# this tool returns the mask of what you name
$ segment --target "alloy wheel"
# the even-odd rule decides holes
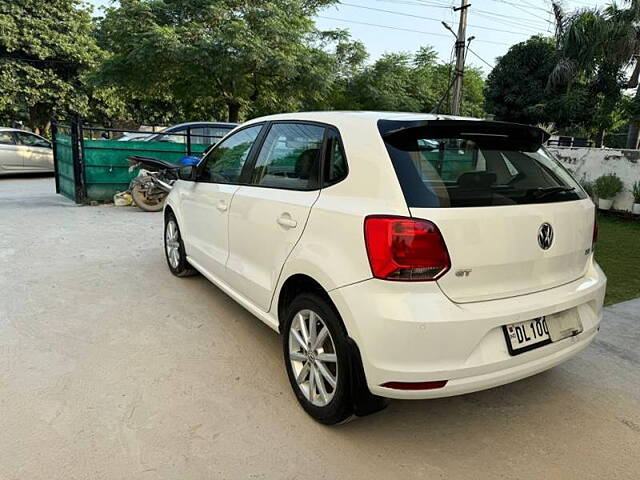
[[[165,241],[167,256],[170,266],[174,269],[178,268],[180,261],[180,253],[179,232],[175,220],[171,219],[167,223],[165,231]]]
[[[288,342],[291,367],[298,387],[308,401],[315,406],[320,407],[326,406],[333,398],[336,391],[338,379],[338,361],[334,341],[325,322],[318,314],[311,310],[306,309],[298,312],[294,317],[291,323]]]

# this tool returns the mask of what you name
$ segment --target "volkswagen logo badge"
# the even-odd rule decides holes
[[[554,237],[553,227],[548,223],[544,222],[540,227],[538,231],[538,242],[540,247],[544,250],[549,249],[552,245]]]

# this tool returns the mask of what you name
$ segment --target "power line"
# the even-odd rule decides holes
[[[448,37],[447,35],[419,30],[409,29],[401,27],[377,24],[370,23],[343,19],[332,17],[317,15],[317,18],[319,18],[347,23],[383,28],[422,34],[443,37]],[[509,46],[510,44],[502,42],[497,42],[486,40],[476,40],[479,42],[504,46]]]
[[[521,0],[524,4],[529,6],[531,8],[536,9],[540,9],[547,13],[551,14],[553,13],[552,11],[547,9],[540,6],[535,5],[527,0]],[[548,3],[551,5],[551,2]],[[523,7],[526,8],[528,7]]]
[[[522,12],[548,23],[551,23],[548,19],[540,16],[531,12],[524,7],[521,6],[515,3],[510,2],[503,0],[493,0],[496,2],[506,4],[512,6],[512,7],[517,9]]]
[[[402,4],[400,5],[419,6],[425,6],[423,5],[429,6],[433,8],[450,9],[451,7],[446,5],[436,4],[423,4],[417,1],[413,0],[375,0],[381,2],[397,5]],[[342,2],[337,2],[340,3]]]
[[[515,20],[519,22],[525,22],[531,25],[540,26],[541,22],[537,20],[519,17],[511,15],[500,14],[490,11],[479,9],[475,9],[474,12],[478,12],[483,14],[505,19],[510,20]],[[547,23],[548,23],[548,20],[543,20]]]
[[[543,11],[545,13],[552,13],[552,12],[541,7],[537,7],[530,4],[523,5],[506,0],[492,0],[493,2],[509,5],[523,12],[533,16],[543,21],[548,22],[548,19],[545,18],[530,12],[529,10]]]
[[[470,48],[468,48],[468,51],[492,69],[496,67],[485,60],[474,51]]]
[[[400,16],[415,18],[426,20],[439,22],[443,21],[440,19],[407,13],[397,12],[390,10],[376,8],[353,4],[345,2],[340,2],[341,6],[342,5],[374,11],[382,12]],[[470,27],[487,30],[513,34],[519,35],[523,35],[522,31],[518,32],[510,30],[506,30],[469,24]]]
[[[364,22],[349,20],[341,19],[337,18],[318,15],[317,17],[319,18],[347,23],[363,25],[390,29],[415,33],[418,33],[430,35],[442,37],[447,37],[447,35],[417,30],[385,25],[375,24]]]
[[[544,30],[548,27],[538,24],[533,23],[535,22],[519,18],[506,16],[478,10],[475,10],[474,13],[479,16],[484,17],[493,21],[507,25],[513,25],[528,29],[533,30],[537,33]],[[515,19],[520,20],[520,22],[514,21],[510,19]],[[523,24],[522,21],[528,22]]]
[[[547,27],[543,27],[537,20],[508,15],[498,14],[491,11],[473,8],[475,13],[483,13],[487,15],[495,16],[506,19],[504,22],[534,30],[537,32],[544,31]],[[418,0],[398,0],[394,1],[388,0],[376,0],[379,1],[395,4],[402,4],[433,8],[439,8],[452,9],[454,8],[452,4],[442,5],[444,4],[433,4]],[[549,23],[553,23],[548,20],[540,17],[542,21]],[[518,20],[516,21],[508,21],[510,20]]]

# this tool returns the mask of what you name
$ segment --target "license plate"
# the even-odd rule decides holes
[[[511,355],[516,355],[542,346],[552,342],[547,323],[546,317],[541,317],[533,319],[504,326],[503,329],[505,335],[507,346]]]

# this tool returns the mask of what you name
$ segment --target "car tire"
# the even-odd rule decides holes
[[[298,401],[302,407],[309,415],[320,423],[331,425],[343,422],[353,416],[353,406],[351,400],[350,377],[351,373],[347,335],[337,313],[328,302],[320,296],[312,293],[306,293],[296,296],[287,309],[283,329],[283,348],[285,365],[290,383]]]
[[[191,276],[197,274],[197,271],[188,263],[185,249],[177,221],[173,213],[168,213],[165,220],[164,237],[164,247],[167,264],[172,274],[179,277]]]

